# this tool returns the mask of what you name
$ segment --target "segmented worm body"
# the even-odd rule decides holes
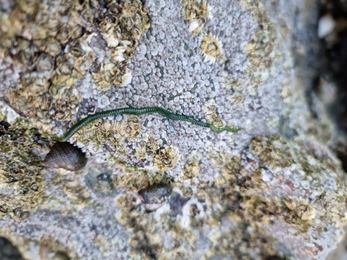
[[[241,129],[237,128],[231,128],[227,126],[225,127],[219,128],[210,123],[203,122],[196,119],[191,116],[183,115],[178,115],[171,112],[160,107],[156,107],[133,108],[122,108],[100,112],[89,116],[79,121],[72,126],[63,136],[59,136],[53,135],[47,133],[43,133],[43,136],[48,136],[52,137],[58,141],[65,142],[79,130],[83,127],[92,122],[98,119],[107,117],[127,114],[130,115],[140,115],[157,113],[166,118],[173,120],[186,121],[194,124],[200,126],[209,128],[214,131],[219,133],[225,131],[233,133],[237,132]]]

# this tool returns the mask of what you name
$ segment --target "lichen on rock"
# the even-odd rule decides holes
[[[48,143],[40,140],[38,131],[30,126],[28,122],[24,120],[17,120],[15,124],[11,125],[4,121],[0,122],[0,173],[0,189],[7,192],[1,192],[0,215],[3,218],[9,214],[16,220],[21,221],[27,218],[31,212],[35,211],[39,205],[41,199],[43,195],[45,185],[44,180],[45,167],[41,163],[41,158],[33,152],[36,150],[47,149]]]
[[[313,78],[309,67],[297,69],[297,60],[308,56],[305,50],[312,42],[312,28],[316,26],[314,17],[305,14],[314,12],[317,8],[312,1],[216,1],[95,1],[19,1],[15,4],[1,4],[8,1],[0,0],[0,121],[6,141],[0,142],[0,195],[6,203],[0,205],[0,234],[17,243],[24,257],[31,259],[34,254],[25,244],[30,242],[38,256],[41,251],[51,255],[61,250],[70,259],[271,259],[277,257],[300,259],[321,259],[335,246],[341,235],[341,227],[346,221],[346,189],[341,165],[330,148],[340,140],[332,122],[322,113],[315,120],[305,98],[306,84],[300,77]],[[53,144],[53,140],[41,138],[40,131],[62,134],[75,122],[96,112],[125,107],[141,107],[160,106],[173,113],[187,115],[218,126],[235,126],[243,128],[237,134],[221,133],[183,121],[172,121],[155,114],[138,116],[122,115],[97,120],[79,130],[69,141],[88,155],[88,166],[75,172],[60,169],[42,168],[40,162]],[[34,182],[38,184],[38,191],[30,190],[25,194],[17,193]],[[201,51],[215,56],[215,63],[207,62]],[[19,181],[7,182],[12,169]],[[21,182],[33,170],[37,175]]]

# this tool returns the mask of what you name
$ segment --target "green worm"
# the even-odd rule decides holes
[[[74,124],[63,136],[59,136],[43,132],[41,136],[48,136],[53,138],[61,142],[65,142],[71,137],[79,130],[83,127],[92,122],[98,119],[113,116],[121,115],[125,114],[132,115],[136,115],[151,114],[156,113],[162,116],[171,120],[187,121],[196,125],[209,128],[214,131],[219,133],[225,131],[233,133],[237,133],[237,132],[242,129],[238,128],[231,128],[227,126],[225,127],[219,128],[210,123],[203,122],[196,119],[191,116],[183,115],[178,115],[171,112],[160,107],[153,106],[155,107],[131,108],[122,108],[100,112],[92,115],[88,116]]]

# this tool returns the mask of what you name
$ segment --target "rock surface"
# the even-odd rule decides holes
[[[246,0],[212,1],[139,1],[8,1],[0,0],[0,234],[18,248],[24,259],[271,259],[278,257],[293,259],[324,259],[342,237],[342,228],[346,220],[346,192],[344,172],[333,151],[344,141],[339,135],[327,109],[332,99],[310,92],[310,87],[317,73],[319,49],[317,30],[318,2],[313,0],[277,1]],[[159,106],[178,114],[186,114],[219,127],[228,126],[242,129],[237,133],[215,133],[209,129],[181,121],[170,121],[157,115],[121,116],[100,119],[82,128],[69,141],[83,150],[89,158],[87,166],[76,172],[46,167],[41,163],[55,140],[40,135],[44,132],[61,135],[74,123],[88,115],[101,111],[129,106],[134,107]]]

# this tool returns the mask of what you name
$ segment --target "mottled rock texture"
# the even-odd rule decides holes
[[[342,235],[342,228],[346,220],[346,186],[341,164],[333,152],[344,140],[338,133],[325,105],[332,100],[309,92],[319,66],[319,47],[317,37],[318,2],[313,0],[245,0],[123,1],[62,1],[10,1],[0,0],[0,235],[11,241],[26,259],[257,259],[323,259],[336,246]],[[40,136],[42,132],[61,135],[74,123],[92,113],[115,108],[160,106],[177,114],[189,115],[220,127],[227,126],[242,128],[238,133],[215,133],[209,129],[181,121],[170,121],[157,115],[121,116],[100,119],[85,127],[68,141],[79,147],[88,155],[87,167],[77,171],[48,168],[41,163],[54,143],[53,139]]]

